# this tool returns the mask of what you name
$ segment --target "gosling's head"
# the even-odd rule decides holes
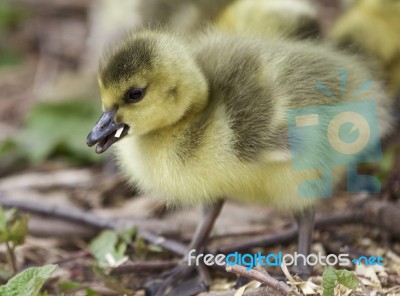
[[[131,34],[116,46],[104,54],[100,64],[98,77],[103,108],[104,112],[88,137],[87,142],[89,146],[97,144],[96,153],[102,153],[121,138],[134,135],[143,135],[172,126],[187,114],[204,108],[207,100],[207,86],[206,81],[190,52],[183,43],[169,35],[148,31],[144,31],[137,33]]]

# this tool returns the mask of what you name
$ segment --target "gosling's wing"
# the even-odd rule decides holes
[[[228,115],[230,127],[235,136],[234,147],[237,156],[241,159],[248,161],[255,161],[266,151],[290,151],[288,133],[288,111],[313,106],[335,104],[345,102],[351,99],[358,100],[365,98],[377,99],[382,120],[381,124],[383,131],[388,127],[383,120],[389,121],[388,106],[384,103],[386,96],[378,83],[357,97],[352,96],[372,77],[370,70],[357,59],[348,55],[342,54],[326,46],[317,46],[308,43],[268,41],[262,42],[255,39],[249,39],[232,37],[214,36],[197,47],[197,58],[199,64],[209,81],[211,103],[209,108],[213,110],[220,108]],[[346,69],[347,81],[345,90],[340,78],[341,71]],[[321,85],[330,91],[322,91]],[[326,119],[330,116],[321,116]],[[321,141],[326,138],[321,136]]]
[[[270,81],[263,78],[264,70],[262,54],[262,49],[257,41],[250,39],[230,37],[217,34],[207,37],[199,42],[200,46],[196,47],[196,54],[198,63],[208,80],[210,96],[210,103],[208,107],[212,111],[220,109],[227,114],[230,127],[235,136],[234,147],[237,156],[241,159],[251,161],[263,150],[270,145],[286,145],[280,138],[271,139],[274,133],[265,133],[274,126],[273,118],[277,103],[274,99],[273,88],[269,85]]]

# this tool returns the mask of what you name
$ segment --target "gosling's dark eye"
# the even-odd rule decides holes
[[[130,90],[129,90],[126,95],[125,100],[128,103],[136,103],[143,99],[143,98],[145,94],[145,89],[139,88],[135,88]]]

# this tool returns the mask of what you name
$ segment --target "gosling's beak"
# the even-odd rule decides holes
[[[87,144],[90,148],[97,143],[96,153],[100,154],[107,150],[110,146],[125,136],[129,130],[129,126],[124,124],[116,124],[114,121],[115,113],[114,109],[103,113],[98,121],[90,133],[87,138]]]

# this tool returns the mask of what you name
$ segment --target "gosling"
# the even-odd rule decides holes
[[[335,156],[330,147],[326,132],[335,111],[325,106],[345,104],[351,101],[371,113],[376,112],[381,137],[387,135],[391,128],[391,103],[377,80],[367,89],[362,88],[365,82],[374,78],[373,71],[355,57],[338,52],[328,46],[299,42],[254,39],[209,31],[200,37],[189,41],[170,34],[144,30],[129,35],[103,55],[99,69],[99,83],[104,113],[87,138],[89,147],[97,144],[96,153],[104,153],[111,145],[115,146],[119,165],[127,178],[147,193],[165,198],[169,204],[188,205],[205,204],[207,209],[204,221],[200,223],[189,249],[203,250],[225,198],[271,206],[294,213],[299,225],[299,253],[309,255],[313,222],[313,208],[321,200],[314,197],[329,197],[336,182],[347,173],[345,169],[332,170],[329,163],[335,163]],[[150,295],[181,295],[170,288],[187,277],[193,267],[184,262],[165,278],[163,284],[151,289]],[[316,105],[321,128],[304,133],[302,129],[316,125],[316,116],[293,118],[289,115]],[[379,139],[371,137],[369,131],[359,127],[359,139],[375,144]],[[297,170],[292,157],[313,162],[311,168]],[[308,180],[323,180],[323,172],[333,172],[332,182],[314,182],[312,186],[302,186]],[[343,166],[357,165],[361,155],[347,157]],[[347,69],[346,89],[342,88],[338,74]],[[299,266],[299,274],[305,277],[310,276],[311,268]],[[299,124],[299,133],[290,133],[289,127],[292,121]],[[364,98],[375,99],[375,105],[364,105]],[[206,287],[209,283],[203,275],[201,284]],[[355,125],[362,127],[362,122],[356,116]]]
[[[315,39],[320,37],[321,33],[317,10],[309,1],[305,0],[237,0],[229,5],[219,15],[215,22],[215,27],[227,32],[262,38],[282,38],[294,40],[309,39]]]
[[[139,10],[143,20],[143,26],[147,28],[161,28],[169,30],[172,32],[177,32],[190,34],[203,29],[213,23],[220,13],[225,9],[227,5],[235,1],[236,0],[147,0],[145,1],[140,1]]]
[[[391,96],[400,95],[400,2],[395,0],[358,0],[336,21],[331,31],[330,36],[339,46],[353,51],[366,56],[378,64],[378,69],[381,71],[389,93]]]
[[[179,32],[187,34],[194,34],[199,31],[203,31],[207,27],[212,26],[216,29],[226,32],[264,38],[283,38],[295,40],[314,38],[320,37],[320,27],[317,12],[314,6],[307,0],[196,0],[187,1],[181,0],[152,0],[150,1],[143,1],[140,6],[140,10],[143,17],[143,26],[147,28],[157,28],[161,27],[175,33]]]

